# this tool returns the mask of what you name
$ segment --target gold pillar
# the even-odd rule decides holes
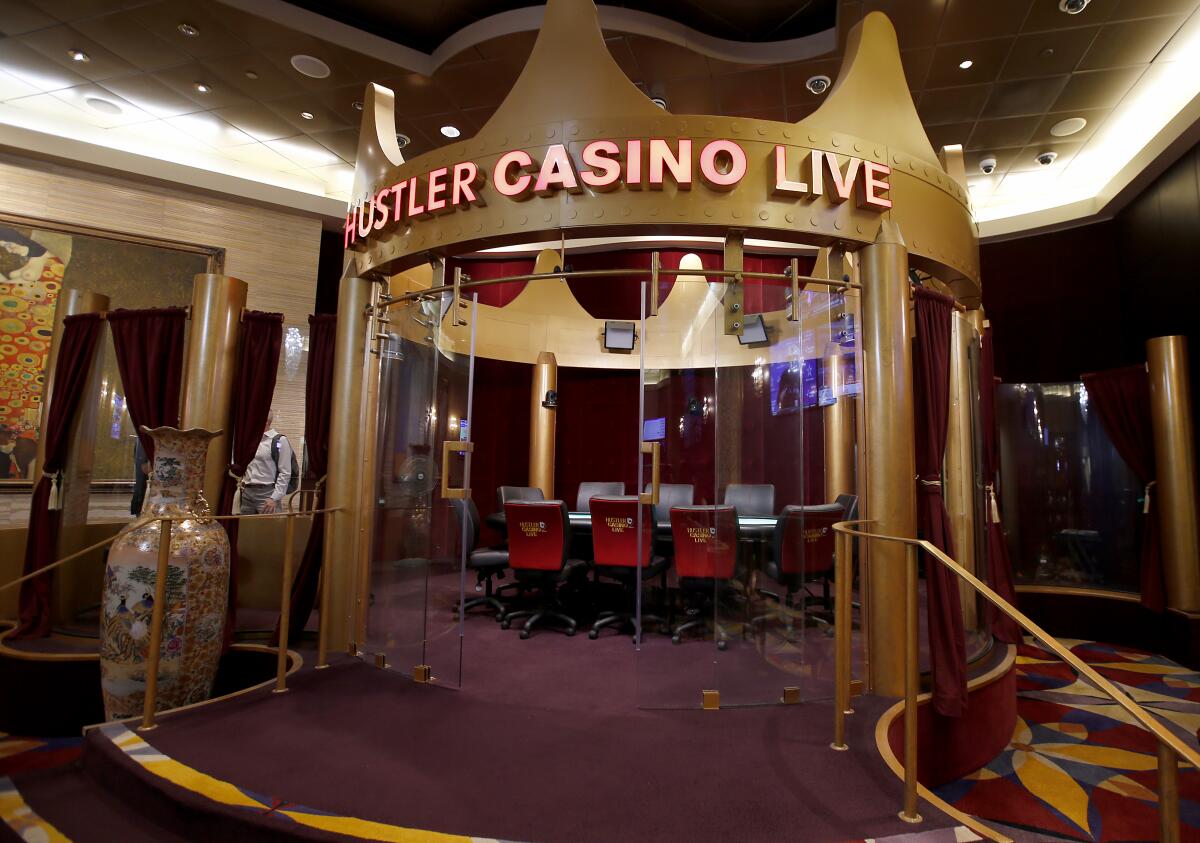
[[[971,346],[977,341],[972,321],[964,314],[953,312],[950,347],[949,412],[944,467],[944,497],[949,518],[955,560],[973,574],[976,570],[976,490],[973,412],[976,399],[971,376]],[[964,629],[973,631],[978,625],[976,598],[972,589],[959,587]]]
[[[855,451],[854,428],[855,403],[851,396],[843,395],[844,377],[841,346],[833,346],[827,350],[824,360],[826,383],[832,388],[835,401],[824,408],[825,497],[827,502],[834,502],[839,494],[855,494]]]
[[[216,508],[227,472],[230,450],[230,407],[241,326],[241,317],[246,305],[248,287],[245,282],[229,276],[212,274],[197,274],[194,281],[181,399],[181,428],[197,427],[225,432],[212,441],[208,451],[205,473],[204,494],[210,505]]]
[[[87,543],[85,535],[90,494],[98,407],[101,399],[101,375],[104,357],[104,343],[102,335],[97,343],[81,401],[71,425],[68,459],[62,470],[62,516],[56,559],[83,548]],[[94,599],[99,576],[94,564],[102,558],[87,561],[88,568],[73,567],[56,572],[52,614],[55,622],[67,621]],[[73,315],[108,311],[110,303],[108,296],[88,290],[66,289],[56,308],[54,341],[47,363],[47,381],[42,408],[49,408],[53,387],[54,371],[59,353],[63,318]],[[45,438],[40,436],[33,478],[35,482],[39,478],[44,459]]]
[[[553,499],[554,481],[556,421],[556,409],[543,407],[547,391],[557,391],[557,363],[554,353],[541,351],[533,367],[530,416],[529,485],[541,489],[546,499]]]
[[[365,278],[346,276],[340,282],[330,422],[326,505],[340,510],[327,515],[322,586],[326,593],[322,595],[321,606],[329,609],[321,618],[328,650],[344,652],[352,639],[358,610],[361,556],[366,543],[370,512],[364,512],[362,489],[366,440],[364,419],[376,409],[365,405],[368,349],[371,320],[368,309],[372,301],[373,284]]]
[[[865,473],[866,507],[864,514],[873,532],[902,537],[916,536],[914,410],[908,253],[897,225],[885,218],[874,243],[860,251],[863,367],[867,461]],[[869,542],[868,569],[869,588],[868,631],[871,655],[870,678],[874,693],[899,698],[904,692],[904,617],[905,546],[888,542]]]
[[[1167,336],[1150,339],[1147,343],[1147,353],[1157,477],[1156,487],[1151,490],[1160,521],[1166,600],[1169,608],[1189,612],[1200,611],[1200,536],[1197,523],[1197,478],[1186,336]]]

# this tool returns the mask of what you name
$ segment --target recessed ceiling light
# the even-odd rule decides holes
[[[660,109],[667,110],[667,101],[662,97],[652,97],[651,100],[654,104],[660,108]]]
[[[90,56],[82,50],[76,49],[71,49],[67,51],[70,58],[77,62],[90,62]]]
[[[358,111],[362,111],[364,107],[362,100],[357,100],[352,103],[353,108]]]
[[[456,127],[452,125],[446,125],[441,127],[440,131],[445,137],[452,138],[456,138],[461,135],[461,131]]]
[[[403,133],[397,133],[396,138],[397,144],[400,149],[407,147],[411,142],[411,138]]]
[[[299,113],[301,117],[306,120],[311,120],[315,119],[314,114],[308,111],[303,111]]]
[[[973,61],[969,59],[965,59],[958,64],[959,68],[965,70],[971,68],[973,65]]]
[[[1052,57],[1055,53],[1054,47],[1047,47],[1040,51],[1039,56],[1042,58],[1048,58]]]
[[[117,104],[99,97],[85,97],[85,103],[94,110],[106,114],[117,115],[122,113],[122,109]]]
[[[178,24],[177,28],[179,32],[188,37],[196,37],[200,34],[198,29],[192,25],[185,22]]]
[[[195,90],[200,93],[205,94],[209,93],[211,91],[211,87],[207,83],[201,82],[195,82],[194,85]]]
[[[809,78],[806,82],[806,88],[812,93],[816,95],[820,95],[827,91],[831,83],[830,77],[823,75],[817,75]]]
[[[1050,134],[1056,137],[1063,137],[1071,135],[1080,131],[1085,127],[1087,123],[1086,119],[1079,117],[1075,117],[1065,119],[1053,125],[1050,129]]]
[[[256,71],[250,70],[246,70],[244,73],[245,77],[250,80],[258,80],[259,76]]]
[[[304,54],[298,54],[291,57],[290,64],[296,71],[308,77],[321,79],[329,77],[331,73],[329,66],[323,61],[315,57]]]

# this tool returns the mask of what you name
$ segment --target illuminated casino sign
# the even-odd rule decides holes
[[[525,149],[503,152],[489,169],[468,160],[442,166],[384,187],[349,211],[344,228],[345,247],[389,227],[487,204],[488,194],[511,201],[566,192],[577,194],[620,190],[660,190],[670,182],[677,190],[691,190],[696,182],[717,193],[729,191],[743,181],[751,170],[745,148],[736,141],[722,138],[700,143],[686,137],[672,141],[656,139],[594,140],[581,147],[577,160],[563,143],[549,145],[539,161]],[[776,143],[763,170],[769,175],[766,187],[775,198],[801,202],[823,197],[834,205],[854,198],[859,208],[880,212],[890,209],[890,166],[870,160]]]

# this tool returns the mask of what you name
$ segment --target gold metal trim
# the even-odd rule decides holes
[[[720,710],[720,690],[702,690],[702,710]]]
[[[1140,595],[1135,593],[1111,591],[1078,587],[1039,585],[1018,585],[1014,586],[1017,593],[1041,594],[1050,595],[1084,597],[1115,600],[1122,602],[1140,603],[1141,599]]]
[[[474,443],[469,441],[451,440],[443,441],[442,458],[441,496],[445,499],[467,499],[470,495],[472,490],[468,487],[450,487],[449,482],[449,456],[451,452],[467,453],[474,452]]]
[[[801,703],[800,687],[788,686],[783,689],[783,694],[779,701],[783,704],[792,705]]]
[[[426,664],[418,664],[413,667],[412,672],[412,678],[415,682],[424,684],[432,681],[431,665]]]
[[[643,505],[658,505],[660,498],[660,486],[661,470],[660,461],[661,453],[660,442],[652,442],[642,441],[640,448],[641,454],[650,454],[652,459],[651,468],[651,492],[639,492],[639,502]]]
[[[376,653],[374,657],[374,663],[375,667],[381,669],[386,668],[387,665],[386,654],[382,653]]]

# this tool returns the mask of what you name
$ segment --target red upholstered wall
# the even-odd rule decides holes
[[[485,516],[497,510],[496,488],[501,485],[526,485],[528,481],[528,466],[530,419],[531,368],[529,364],[478,358],[475,365],[475,389],[471,437],[476,444],[472,459],[472,497],[481,515]],[[481,530],[481,541],[484,545],[499,542],[503,537],[485,526]]]

